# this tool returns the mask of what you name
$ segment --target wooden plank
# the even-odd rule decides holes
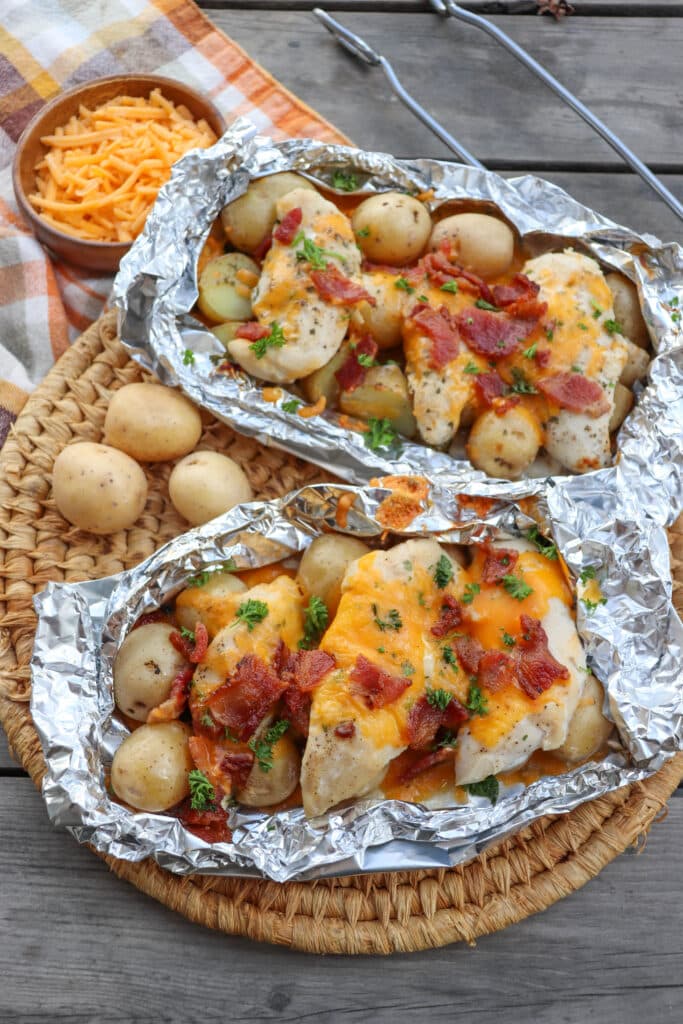
[[[516,61],[480,31],[455,22],[439,23],[432,14],[346,14],[342,21],[391,59],[400,78],[420,102],[488,166],[607,170],[623,168],[623,163],[599,137]],[[500,19],[507,31],[581,97],[615,131],[658,170],[683,171],[683,134],[678,131],[680,87],[671,75],[683,46],[683,21],[652,18],[569,18],[560,25],[543,18]],[[342,50],[309,13],[270,11],[267,17],[255,10],[215,10],[211,19],[285,84],[364,147],[447,156],[449,151],[399,103],[379,69],[363,66]]]
[[[14,779],[0,782],[0,864],[3,878],[0,1019],[17,1024],[86,1021],[122,1024],[163,1020],[167,1024],[190,1024],[228,1017],[251,1024],[273,1020],[389,1024],[418,1020],[422,1012],[432,1024],[477,1020],[477,1024],[532,1020],[582,1024],[592,1019],[604,1024],[671,1024],[683,1016],[683,936],[671,903],[680,892],[680,850],[683,843],[683,798],[673,798],[667,820],[653,829],[641,856],[623,855],[581,891],[522,924],[480,941],[475,949],[456,947],[388,958],[315,958],[214,933],[193,925],[114,877],[97,858],[66,834],[52,830],[39,797],[28,780]]]
[[[7,738],[0,726],[0,774],[9,772],[14,773],[21,770],[19,764],[11,755]]]

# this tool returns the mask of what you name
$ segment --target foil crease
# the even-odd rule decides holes
[[[485,514],[459,502],[456,489],[437,478],[416,519],[392,539],[430,535],[441,541],[473,544],[489,536],[519,535],[534,522],[518,502],[529,498],[575,576],[589,566],[596,567],[605,602],[589,615],[579,601],[576,621],[592,668],[606,689],[605,711],[617,725],[619,738],[606,759],[582,765],[561,776],[547,776],[525,788],[521,784],[505,788],[495,807],[479,796],[445,808],[366,797],[309,822],[300,808],[275,814],[237,809],[231,811],[232,842],[208,846],[167,815],[131,811],[109,798],[107,774],[114,752],[128,731],[113,715],[112,665],[118,649],[135,619],[178,591],[190,576],[233,559],[239,569],[274,562],[304,550],[315,536],[337,526],[338,501],[350,491],[356,496],[342,533],[379,540],[384,531],[377,512],[390,491],[380,486],[363,488],[329,484],[311,485],[277,501],[248,503],[169,542],[137,567],[114,576],[80,584],[51,583],[33,600],[39,617],[32,663],[32,714],[47,760],[43,794],[51,820],[102,852],[135,862],[149,856],[171,872],[267,877],[281,882],[363,872],[442,867],[462,863],[541,815],[567,812],[583,802],[650,775],[683,746],[683,626],[673,607],[666,530],[655,519],[639,512],[637,495],[612,492],[604,483],[609,471],[583,478],[518,484],[513,499],[506,488],[485,487],[494,500]]]
[[[242,117],[209,149],[190,152],[175,165],[171,179],[161,190],[143,232],[124,259],[114,285],[113,301],[119,312],[120,337],[134,358],[167,384],[181,387],[191,399],[240,432],[314,463],[350,483],[364,485],[379,475],[417,473],[480,493],[517,495],[519,484],[488,480],[468,462],[417,443],[405,442],[391,450],[375,453],[364,446],[362,435],[342,427],[334,412],[306,420],[263,398],[263,385],[246,374],[218,374],[209,356],[225,354],[217,338],[189,313],[197,299],[196,270],[198,257],[211,227],[223,206],[244,193],[251,179],[291,169],[332,190],[333,172],[341,168],[356,174],[362,195],[390,188],[421,192],[433,191],[431,210],[450,199],[478,201],[484,211],[503,213],[534,251],[574,246],[629,277],[637,286],[655,350],[648,383],[619,432],[617,457],[613,466],[597,474],[604,487],[632,495],[635,504],[658,524],[672,523],[683,509],[683,346],[679,311],[683,306],[683,248],[650,235],[639,235],[580,204],[557,186],[530,175],[504,180],[494,173],[451,162],[424,159],[400,160],[388,155],[301,138],[278,143],[258,135],[254,125]],[[195,354],[194,363],[186,366],[182,358],[189,347]],[[581,476],[589,489],[596,474]]]

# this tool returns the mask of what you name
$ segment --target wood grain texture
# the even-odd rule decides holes
[[[342,21],[390,58],[405,86],[488,167],[574,169],[577,165],[596,170],[622,169],[623,163],[599,137],[515,60],[480,31],[455,22],[440,22],[433,14],[366,14],[347,13]],[[683,44],[683,20],[650,18],[569,18],[558,24],[543,18],[507,18],[497,22],[564,82],[650,164],[660,170],[683,171],[683,134],[678,130],[683,84],[674,73]],[[212,10],[211,19],[292,90],[317,109],[363,147],[446,157],[447,149],[398,102],[380,71],[361,65],[337,45],[309,12],[241,10]],[[656,41],[657,59],[646,40]]]
[[[477,1024],[525,1021],[583,1024],[590,1020],[606,1024],[671,1024],[683,1015],[683,938],[678,924],[679,858],[683,837],[683,797],[673,798],[667,820],[653,827],[643,854],[622,856],[583,889],[535,918],[480,941],[475,949],[460,946],[386,959],[341,957],[322,959],[217,934],[194,926],[110,875],[104,865],[65,833],[52,830],[39,797],[29,780],[11,779],[0,782],[0,869],[2,876],[0,967],[5,982],[0,988],[0,1020],[20,1024],[65,1022],[199,1024],[228,1016],[252,1024],[271,1020],[392,1024],[428,1018],[431,1024],[476,1020]]]

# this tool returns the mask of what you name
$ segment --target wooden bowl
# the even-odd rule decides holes
[[[21,213],[31,227],[38,240],[54,254],[72,264],[95,271],[112,272],[118,270],[120,261],[132,243],[86,241],[78,239],[54,228],[45,221],[28,200],[28,195],[35,190],[35,165],[43,158],[46,148],[40,141],[43,136],[52,134],[57,127],[64,125],[80,106],[96,107],[120,95],[147,96],[157,87],[165,97],[176,105],[183,104],[197,120],[204,118],[219,138],[225,132],[226,124],[218,110],[209,99],[183,83],[157,75],[120,75],[97,79],[60,94],[39,111],[23,132],[16,149],[13,165],[13,187]]]

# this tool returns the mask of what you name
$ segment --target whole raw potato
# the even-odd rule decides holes
[[[127,385],[116,392],[110,402],[104,423],[105,441],[139,461],[148,462],[169,461],[180,457],[193,450],[201,435],[202,425],[199,411],[186,397],[176,390],[159,384],[141,382]]]
[[[188,772],[194,767],[187,743],[191,730],[187,725],[178,721],[172,722],[141,726],[124,740],[114,755],[111,771],[111,785],[116,795],[123,801],[140,810],[157,812],[168,810],[189,795]]]
[[[352,226],[358,243],[364,255],[371,261],[400,267],[415,260],[424,252],[430,233],[432,224],[427,208],[418,200],[411,196],[396,192],[387,192],[372,196],[362,202],[353,213]]]
[[[126,715],[138,721],[146,721],[150,710],[160,704],[168,697],[173,680],[186,665],[185,660],[169,640],[175,626],[162,622],[145,624],[132,631],[125,639],[115,659],[113,670],[115,702],[118,708]]]
[[[58,511],[73,525],[94,534],[110,534],[129,527],[141,516],[147,498],[147,482],[141,467],[125,453],[107,445],[90,442],[78,442],[65,448],[56,459],[53,468],[53,492]]]
[[[498,276],[508,270],[512,262],[514,253],[514,234],[505,222],[495,217],[477,213],[463,213],[448,217],[438,222],[433,228],[429,241],[429,248],[436,251],[444,240],[449,240],[451,256],[466,269],[488,280]]]
[[[200,525],[222,514],[238,504],[252,500],[253,492],[246,475],[235,461],[215,451],[199,451],[185,457],[174,467],[169,480],[169,493],[175,509],[193,525]]]
[[[226,206],[221,213],[221,219],[226,236],[235,248],[252,254],[273,228],[276,218],[276,203],[284,195],[298,188],[316,189],[309,181],[291,172],[283,172],[258,179],[250,184],[245,194]]]
[[[303,555],[298,570],[297,579],[306,597],[317,596],[325,602],[331,619],[337,609],[341,595],[341,583],[348,566],[370,550],[363,542],[355,538],[336,534],[326,534],[315,539]]]

